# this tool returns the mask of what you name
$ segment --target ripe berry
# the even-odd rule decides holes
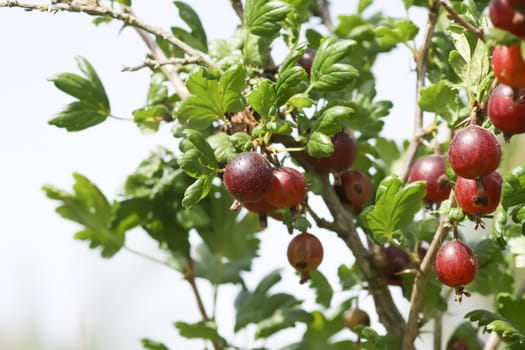
[[[309,157],[309,159],[311,164],[317,172],[322,173],[339,172],[348,169],[354,160],[355,160],[357,147],[355,140],[349,129],[346,129],[333,136],[332,141],[334,149],[331,155],[327,157],[319,158]]]
[[[456,180],[454,191],[455,191],[456,199],[461,208],[467,213],[478,216],[489,214],[493,212],[497,207],[500,201],[502,185],[502,177],[496,172],[494,172],[480,180],[466,179],[458,176]]]
[[[273,175],[273,169],[268,160],[258,153],[254,152],[245,152],[237,155],[228,163],[225,169],[223,179],[227,190],[239,201],[244,202],[256,201],[261,199],[268,189],[271,183]]]
[[[444,157],[437,155],[428,155],[421,158],[414,163],[410,171],[408,181],[411,182],[422,180],[426,180],[426,195],[423,199],[429,207],[434,203],[439,203],[448,198],[451,190],[446,173],[446,163]]]
[[[303,56],[298,60],[299,65],[303,67],[303,68],[310,77],[310,75],[312,65],[316,52],[315,50],[308,48],[304,51],[304,52]]]
[[[344,318],[344,323],[346,327],[355,332],[357,330],[357,326],[370,326],[370,318],[367,312],[361,309],[357,308],[351,308],[346,314]]]
[[[477,262],[476,257],[472,249],[465,244],[457,240],[453,240],[443,245],[438,251],[434,265],[435,272],[439,280],[445,285],[456,288],[456,301],[460,301],[463,294],[468,295],[463,291],[464,286],[470,283],[476,277]]]
[[[302,202],[306,198],[307,192],[307,184],[303,175],[295,169],[287,167],[284,167],[274,170],[272,181],[265,197],[266,201],[273,206],[279,208],[290,208],[295,206]]]
[[[494,48],[492,56],[492,63],[494,74],[499,82],[516,88],[525,87],[525,62],[521,56],[521,50],[519,44],[508,46],[499,45]]]
[[[516,35],[521,37],[525,36],[525,17],[521,13],[516,11],[514,7],[511,4],[512,0],[491,0],[489,7],[489,16],[492,23],[495,27],[511,32]]]
[[[448,153],[450,165],[457,175],[466,178],[472,179],[488,175],[494,171],[499,165],[501,158],[501,149],[497,139],[492,132],[478,126],[470,126],[456,132],[450,144]]]
[[[340,199],[343,204],[346,204],[352,208],[355,213],[360,213],[365,205],[372,197],[372,185],[368,176],[363,172],[356,170],[345,170],[340,175],[340,185],[335,185],[335,189],[338,194]]]
[[[508,142],[513,134],[525,133],[525,89],[515,89],[503,84],[499,84],[492,92],[488,100],[488,112],[490,120],[495,127],[503,132],[505,140]]]
[[[383,270],[387,285],[402,285],[403,281],[402,277],[399,273],[406,269],[410,267],[411,261],[409,257],[405,251],[395,246],[389,246],[384,249],[385,259],[385,266]]]
[[[309,273],[317,269],[321,262],[323,257],[323,248],[318,238],[311,234],[304,232],[295,237],[289,244],[287,252],[288,261],[295,269],[301,273],[300,284],[305,283],[310,277]]]

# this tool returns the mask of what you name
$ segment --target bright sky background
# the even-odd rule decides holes
[[[175,320],[199,321],[195,302],[188,285],[176,273],[123,251],[110,260],[103,260],[96,251],[89,250],[86,243],[73,240],[72,235],[79,227],[54,213],[56,203],[46,198],[41,190],[42,184],[49,183],[65,189],[71,189],[73,172],[80,172],[95,182],[110,199],[114,199],[125,178],[156,145],[175,146],[167,125],[156,135],[143,136],[133,123],[113,120],[79,133],[70,133],[47,124],[48,120],[71,99],[46,80],[51,76],[63,72],[79,72],[74,58],[77,54],[86,57],[94,66],[105,85],[115,115],[127,117],[145,102],[149,74],[147,70],[131,73],[120,72],[122,67],[142,63],[146,48],[132,29],[120,31],[117,23],[95,27],[90,23],[91,18],[81,14],[43,14],[15,9],[0,9],[0,157],[3,164],[0,179],[3,223],[0,238],[0,350],[141,349],[139,338],[146,337],[163,341],[172,349],[201,349],[204,344],[181,339],[172,325]],[[379,59],[377,66],[379,99],[391,99],[396,104],[387,123],[386,134],[398,140],[410,137],[414,102],[413,64],[406,49],[398,49],[395,53]],[[247,279],[252,287],[262,276],[277,267],[284,267],[281,288],[311,299],[311,292],[299,285],[286,260],[286,249],[289,237],[282,225],[272,224],[267,232],[261,234],[262,242],[261,258],[256,260],[253,275]],[[227,0],[187,0],[201,16],[210,39],[228,37],[239,22]],[[138,16],[158,26],[182,25],[171,1],[134,0],[135,10]],[[335,282],[337,266],[342,263],[352,264],[352,256],[335,235],[327,233],[320,236],[325,248],[325,260],[319,269]],[[227,286],[219,296],[223,300],[218,309],[220,330],[231,335],[233,319],[232,303],[238,289]],[[154,243],[143,233],[137,231],[127,235],[129,247],[152,254],[159,254]],[[402,1],[376,0],[374,7],[394,16],[404,16]],[[333,15],[354,12],[357,1],[333,0]],[[286,336],[298,339],[298,331],[292,330],[283,336],[272,338],[267,345],[276,348],[291,341]],[[459,315],[473,307],[472,303],[464,303],[456,308]],[[410,14],[420,24],[427,20],[423,12]],[[255,345],[246,343],[246,336],[235,337],[237,345]],[[205,299],[210,299],[210,290],[201,282]],[[370,305],[371,297],[361,299],[362,306]]]

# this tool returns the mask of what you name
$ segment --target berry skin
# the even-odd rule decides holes
[[[288,262],[301,274],[300,284],[304,284],[310,277],[309,273],[317,269],[323,258],[323,248],[321,243],[317,237],[309,233],[303,232],[295,237],[289,244],[287,251]]]
[[[517,36],[521,37],[525,36],[525,17],[512,6],[510,0],[491,0],[489,7],[489,16],[492,23],[495,27],[511,32]]]
[[[427,155],[416,161],[411,168],[409,175],[408,181],[411,182],[422,180],[426,180],[426,195],[423,200],[430,206],[434,203],[438,204],[449,197],[451,189],[446,173],[446,163],[444,157],[437,155]]]
[[[300,58],[298,62],[301,67],[305,70],[309,77],[310,75],[311,69],[315,55],[316,55],[316,50],[311,49],[307,48],[304,52],[303,56]]]
[[[497,207],[500,201],[502,185],[502,177],[496,172],[494,172],[480,180],[466,179],[458,176],[456,180],[454,191],[455,191],[456,199],[461,208],[468,214],[479,216],[492,213]]]
[[[464,286],[473,281],[476,275],[477,267],[477,259],[472,249],[465,244],[457,240],[452,240],[443,245],[438,251],[434,265],[435,272],[439,280],[445,285],[456,288],[456,301],[461,301],[462,294],[469,295],[463,291]]]
[[[525,132],[525,89],[513,89],[513,88],[503,84],[499,84],[492,92],[488,100],[488,111],[489,117],[493,125],[502,132],[507,143],[513,135]]]
[[[367,312],[361,309],[357,308],[351,308],[346,314],[344,318],[344,323],[346,327],[355,332],[357,330],[357,326],[370,326],[370,318]]]
[[[498,167],[501,159],[501,148],[498,141],[493,133],[485,129],[478,126],[470,126],[456,132],[450,144],[448,153],[450,165],[457,175],[466,178],[473,179],[489,175]]]
[[[335,189],[342,203],[348,205],[355,213],[359,213],[363,210],[364,206],[372,197],[372,184],[369,177],[361,171],[357,170],[345,170],[340,175],[340,185],[334,185]]]
[[[291,208],[302,202],[306,198],[307,192],[307,184],[303,175],[295,169],[287,167],[284,167],[274,170],[272,181],[265,198],[268,203],[277,208]]]
[[[237,155],[227,164],[223,176],[223,180],[227,190],[234,197],[241,202],[248,202],[257,201],[261,199],[268,189],[271,183],[273,175],[273,169],[268,160],[258,153],[254,152],[245,152]]]
[[[356,142],[350,130],[346,129],[333,136],[332,141],[334,149],[331,155],[327,157],[319,158],[309,157],[310,163],[318,173],[326,174],[332,172],[339,172],[348,169],[355,159],[357,148]]]
[[[507,46],[499,45],[494,48],[492,56],[492,63],[494,74],[499,82],[515,88],[525,87],[525,61],[522,59],[520,46],[517,44],[515,45]]]

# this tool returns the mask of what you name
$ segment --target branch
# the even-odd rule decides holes
[[[193,265],[193,261],[189,256],[186,260],[186,267],[184,273],[184,277],[189,283],[196,299],[199,311],[204,322],[211,321],[207,313],[201,296],[195,281],[195,274]],[[218,341],[213,341],[213,345],[215,350],[222,350],[223,348]]]
[[[0,8],[5,7],[11,8],[12,7],[22,8],[28,11],[34,10],[44,12],[65,12],[84,13],[95,16],[110,17],[121,21],[127,25],[137,28],[161,38],[178,47],[190,56],[196,57],[204,64],[211,67],[216,68],[214,63],[203,54],[184,42],[175,37],[168,32],[161,28],[153,26],[144,22],[132,14],[124,11],[118,11],[106,6],[101,5],[94,3],[73,3],[71,4],[61,3],[46,5],[36,4],[13,0],[0,2]]]
[[[415,57],[416,61],[416,72],[417,76],[416,89],[416,100],[414,122],[413,138],[407,150],[403,166],[400,172],[400,178],[404,181],[406,181],[412,164],[421,145],[422,137],[424,136],[423,125],[423,112],[418,103],[421,91],[424,87],[425,83],[425,75],[428,63],[428,56],[432,37],[437,21],[439,12],[440,4],[438,1],[434,1],[429,10],[428,19],[422,45],[419,51],[419,55]]]
[[[372,294],[380,322],[384,325],[387,331],[400,337],[404,334],[405,328],[405,321],[396,306],[384,278],[383,271],[379,268],[374,255],[370,253],[363,244],[360,239],[355,226],[353,216],[342,205],[327,176],[323,176],[321,180],[323,183],[323,190],[322,197],[333,218],[333,223],[321,218],[316,215],[311,215],[320,227],[326,228],[334,232],[344,241],[355,257],[356,261],[368,283],[370,293]],[[286,147],[299,147],[303,145],[292,138],[294,137],[283,135],[272,135],[272,142],[283,144]],[[304,169],[315,172],[305,152],[292,152],[291,155]]]
[[[168,65],[183,65],[187,64],[198,63],[198,58],[169,58],[164,61],[160,61],[149,59],[145,59],[143,63],[139,65],[135,66],[126,66],[122,68],[122,72],[132,72],[140,70],[144,68],[148,68],[149,67],[153,68],[157,68]]]
[[[161,69],[168,78],[172,84],[175,88],[177,94],[181,99],[185,99],[191,95],[184,83],[173,66],[161,66]],[[157,44],[144,30],[135,27],[135,29],[150,51],[157,61],[163,62],[168,60],[168,59],[162,50]]]
[[[458,14],[450,3],[446,1],[442,0],[438,2],[446,9],[450,19],[459,24],[469,31],[475,35],[484,42],[486,41],[483,29],[474,27],[473,25],[467,22]]]
[[[243,6],[240,0],[230,0],[232,7],[241,21],[241,24],[245,23],[244,22],[244,13]]]

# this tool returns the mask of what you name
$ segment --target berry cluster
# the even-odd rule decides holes
[[[224,184],[229,193],[243,206],[248,210],[261,215],[261,226],[266,226],[266,214],[278,219],[282,219],[282,215],[276,209],[290,209],[295,207],[305,200],[308,190],[306,181],[304,177],[300,172],[293,168],[285,167],[274,168],[266,158],[257,152],[245,152],[239,154],[230,161],[226,166],[223,177]],[[233,207],[237,207],[235,203]]]
[[[492,64],[494,73],[499,83],[490,95],[488,103],[488,111],[489,117],[494,126],[502,132],[507,143],[513,134],[525,133],[525,105],[523,88],[525,88],[525,63],[519,44],[513,44],[508,46],[499,45],[494,48],[492,56]],[[489,7],[489,15],[494,27],[510,32],[521,39],[525,38],[525,1],[519,0],[491,0]]]

